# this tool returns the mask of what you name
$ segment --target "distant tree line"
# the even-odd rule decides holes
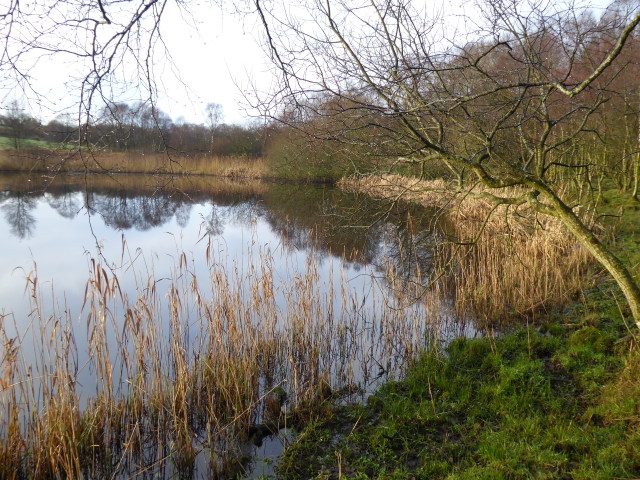
[[[293,159],[327,171],[350,167],[355,171],[399,168],[430,176],[450,176],[463,185],[485,180],[492,185],[521,184],[531,176],[547,184],[570,179],[580,190],[599,186],[600,182],[611,181],[640,201],[640,32],[632,29],[625,38],[625,46],[590,83],[576,90],[598,66],[605,64],[638,9],[638,2],[616,1],[597,18],[590,10],[543,10],[541,5],[528,14],[510,10],[499,1],[487,0],[484,12],[491,28],[466,42],[432,54],[438,45],[430,36],[430,24],[420,25],[414,22],[408,2],[379,1],[390,13],[377,25],[362,25],[362,30],[355,29],[336,13],[352,18],[349,2],[336,2],[335,11],[318,4],[318,30],[328,33],[311,46],[301,33],[301,42],[310,52],[322,51],[322,58],[313,53],[301,60],[297,50],[283,42],[278,52],[307,67],[307,78],[289,85],[303,85],[291,91],[284,87],[279,110],[271,115],[281,124],[280,135],[270,143],[269,154],[284,160]],[[288,39],[297,32],[274,30],[274,37]],[[289,64],[283,60],[282,73],[289,74]],[[321,74],[329,70],[338,72],[331,76]],[[335,49],[322,49],[327,45],[336,45]],[[396,32],[388,37],[387,30]]]
[[[226,124],[221,122],[221,106],[211,103],[207,107],[207,124],[198,124],[181,121],[175,122],[163,111],[146,102],[134,104],[114,103],[103,108],[95,123],[79,127],[68,115],[63,115],[45,124],[28,114],[17,102],[13,102],[4,115],[0,115],[0,136],[9,138],[11,147],[17,149],[28,147],[28,140],[36,140],[53,143],[80,143],[111,151],[150,153],[170,152],[207,155],[256,157],[263,155],[266,142],[270,129],[263,126]]]

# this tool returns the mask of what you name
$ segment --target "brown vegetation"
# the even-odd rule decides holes
[[[591,255],[567,232],[560,220],[550,216],[531,214],[528,206],[498,205],[482,196],[491,193],[491,189],[477,187],[470,192],[456,192],[456,187],[441,180],[428,181],[392,175],[370,176],[344,179],[340,184],[345,189],[361,192],[380,198],[409,201],[443,209],[449,219],[450,231],[439,252],[440,267],[435,274],[441,288],[455,298],[454,305],[459,315],[471,314],[486,320],[513,318],[512,314],[527,315],[543,308],[567,303],[588,284],[588,268],[592,261]]]
[[[388,157],[390,165],[400,161],[417,169],[422,177],[431,175],[427,168],[435,163],[457,181],[459,188],[473,195],[478,182],[490,188],[495,208],[508,204],[520,213],[528,213],[534,223],[545,214],[560,220],[570,235],[606,269],[622,291],[634,322],[640,329],[640,287],[629,266],[619,259],[577,211],[575,190],[566,187],[567,182],[584,183],[589,195],[604,183],[616,183],[621,192],[638,201],[640,158],[638,151],[638,119],[637,58],[640,11],[637,4],[614,2],[598,15],[572,2],[526,4],[488,0],[475,3],[471,21],[459,23],[444,13],[438,14],[425,5],[409,1],[374,1],[355,10],[348,1],[336,1],[311,3],[295,15],[264,14],[262,21],[269,29],[273,61],[281,74],[281,84],[264,103],[277,106],[274,116],[300,130],[309,125],[308,135],[363,153],[358,158]],[[306,21],[309,27],[303,33],[297,26]]]
[[[321,260],[312,256],[302,273],[281,273],[293,282],[278,284],[271,251],[256,252],[258,261],[242,267],[217,256],[215,245],[208,245],[206,256],[211,277],[199,284],[188,255],[179,253],[171,279],[139,276],[135,293],[123,291],[118,275],[90,258],[81,324],[53,300],[53,313],[45,313],[47,301],[35,271],[27,276],[27,286],[33,305],[28,319],[5,315],[0,326],[0,413],[0,467],[5,477],[104,477],[171,470],[191,475],[196,461],[209,472],[210,478],[223,477],[238,460],[252,423],[261,422],[264,401],[275,388],[287,392],[291,410],[323,400],[320,391],[337,390],[359,379],[375,378],[381,367],[392,371],[424,345],[424,338],[446,327],[446,313],[435,304],[401,309],[402,299],[375,302],[365,316],[348,283],[324,285],[318,271]],[[129,258],[128,248],[123,244],[123,258]],[[32,326],[27,332],[21,326],[29,321]],[[135,268],[133,259],[123,270]]]
[[[151,173],[181,175],[210,175],[240,178],[264,178],[269,176],[269,169],[266,159],[262,158],[207,156],[196,156],[118,152],[99,152],[84,150],[68,150],[64,149],[54,150],[6,150],[0,150],[0,171],[13,172],[42,172],[51,174],[77,172],[82,173]]]

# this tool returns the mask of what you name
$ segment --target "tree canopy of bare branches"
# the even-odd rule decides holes
[[[400,157],[416,164],[436,163],[450,170],[462,191],[479,182],[499,190],[490,196],[495,203],[530,206],[534,213],[557,216],[574,236],[614,277],[625,295],[637,324],[640,328],[640,288],[627,267],[605,247],[559,187],[563,179],[584,175],[600,167],[585,153],[619,135],[619,124],[625,132],[621,150],[615,152],[625,177],[634,176],[634,197],[640,184],[639,121],[640,90],[633,79],[638,79],[638,62],[640,6],[636,0],[616,0],[601,16],[572,2],[551,2],[544,0],[481,0],[466,12],[441,12],[418,0],[304,0],[294,3],[282,0],[254,0],[250,3],[264,29],[264,44],[274,63],[280,82],[260,103],[266,113],[317,138],[349,146],[362,155]],[[10,0],[0,13],[0,76],[27,92],[31,87],[31,71],[41,61],[53,56],[80,66],[78,109],[87,117],[82,125],[91,126],[97,100],[108,108],[117,108],[116,97],[137,81],[151,101],[150,120],[161,130],[163,119],[154,114],[153,100],[156,90],[156,60],[172,57],[163,40],[162,19],[169,6],[188,13],[189,2],[162,0],[115,0],[39,2],[26,3]],[[499,194],[501,187],[522,186],[525,193],[516,197]]]
[[[606,108],[626,95],[621,90],[622,77],[638,70],[636,53],[640,45],[636,27],[640,21],[640,3],[622,2],[612,4],[599,18],[592,12],[573,3],[506,0],[486,0],[478,4],[472,15],[444,18],[442,12],[429,11],[427,4],[409,0],[309,0],[300,6],[260,12],[268,30],[266,43],[281,77],[281,86],[263,105],[281,107],[275,115],[304,127],[314,117],[312,136],[363,144],[373,153],[401,157],[420,164],[437,162],[449,168],[464,191],[478,182],[498,190],[486,195],[498,204],[527,205],[537,214],[557,216],[571,233],[607,269],[621,287],[640,328],[640,289],[627,267],[606,248],[562,191],[560,180],[584,174],[591,162],[584,152],[611,130],[611,111]],[[634,112],[627,125],[638,131],[638,88],[626,92],[627,113]],[[523,194],[516,197],[500,194],[500,189],[516,185],[524,187]],[[330,110],[319,108],[327,97],[332,98]],[[335,135],[335,129],[352,134]],[[368,135],[359,134],[366,125]]]

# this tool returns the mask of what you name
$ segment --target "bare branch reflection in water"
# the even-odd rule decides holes
[[[274,250],[250,242],[244,258],[231,261],[213,240],[207,247],[209,279],[196,274],[196,258],[177,251],[171,279],[140,275],[135,293],[121,290],[121,280],[93,258],[88,258],[90,276],[86,287],[82,317],[87,323],[81,326],[61,308],[49,316],[43,306],[44,298],[35,273],[26,278],[33,298],[29,321],[35,326],[30,339],[12,336],[3,324],[0,330],[4,343],[3,411],[6,415],[1,438],[19,435],[22,452],[19,456],[7,444],[0,454],[18,469],[37,469],[38,475],[68,473],[74,476],[112,474],[129,475],[155,465],[153,472],[167,473],[192,469],[196,464],[210,472],[222,472],[239,456],[250,425],[261,422],[264,396],[275,387],[284,388],[290,400],[288,411],[323,400],[323,388],[337,391],[352,385],[366,388],[383,374],[398,374],[409,359],[431,339],[438,338],[450,319],[433,298],[430,303],[412,304],[397,296],[383,301],[381,292],[361,274],[355,282],[347,270],[335,275],[333,263],[321,261],[311,252],[302,263],[284,247]],[[16,411],[22,424],[8,431]],[[123,264],[124,269],[136,268],[141,258],[131,257],[133,265]],[[51,446],[62,443],[64,448],[51,455]],[[285,269],[277,266],[284,259]]]
[[[79,201],[75,192],[69,189],[65,192],[48,193],[46,196],[48,204],[62,216],[63,218],[72,219],[82,210],[83,206]]]
[[[277,420],[288,422],[300,406],[314,406],[332,392],[351,391],[357,398],[387,376],[399,375],[417,351],[450,334],[471,327],[455,323],[438,297],[411,298],[402,269],[411,266],[422,250],[410,244],[416,236],[389,220],[348,236],[342,227],[317,215],[319,199],[348,203],[342,193],[320,188],[292,188],[276,185],[258,195],[189,194],[196,201],[191,208],[190,229],[168,233],[183,207],[179,196],[145,199],[139,194],[84,189],[52,205],[70,213],[69,205],[90,204],[98,238],[113,234],[101,250],[109,262],[87,252],[82,281],[67,288],[73,274],[66,258],[64,276],[49,280],[42,262],[25,274],[29,305],[24,310],[4,310],[0,333],[0,464],[9,471],[73,477],[126,477],[144,472],[159,477],[177,475],[228,478],[246,452],[252,426],[264,422],[267,394],[281,388],[290,399]],[[153,233],[151,250],[128,242]],[[56,189],[52,187],[34,212],[42,213]],[[130,225],[128,231],[112,231],[115,225]],[[41,220],[45,236],[51,220]]]
[[[12,233],[19,238],[23,239],[31,237],[35,228],[35,217],[30,212],[36,207],[37,200],[25,194],[22,194],[4,199],[0,207],[4,214],[5,219],[10,228]]]

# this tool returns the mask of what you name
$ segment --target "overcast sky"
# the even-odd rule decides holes
[[[271,77],[268,60],[260,43],[261,25],[257,23],[258,19],[254,14],[245,16],[221,12],[219,8],[208,8],[201,5],[195,12],[198,29],[193,28],[193,19],[184,19],[172,11],[163,18],[166,41],[170,51],[174,53],[173,61],[184,85],[169,78],[170,83],[166,87],[166,96],[160,99],[160,107],[175,120],[180,116],[198,121],[204,120],[204,110],[207,103],[214,102],[223,105],[224,121],[228,123],[237,123],[246,118],[248,108],[244,96],[251,88],[251,83],[265,84],[270,82]],[[173,76],[168,71],[168,77]]]
[[[157,55],[154,62],[154,77],[158,90],[157,105],[177,123],[181,118],[188,122],[203,123],[205,108],[209,102],[223,105],[224,123],[239,123],[248,121],[252,112],[244,95],[250,95],[254,86],[263,91],[268,91],[273,80],[269,62],[262,44],[263,28],[256,13],[245,15],[230,12],[208,0],[182,2],[191,12],[178,9],[177,2],[168,2],[160,23],[164,41],[172,57]],[[36,66],[29,71],[31,85],[40,95],[22,91],[14,86],[5,88],[0,81],[0,106],[6,107],[16,99],[33,115],[47,121],[66,111],[77,119],[78,105],[77,88],[70,79],[83,77],[83,68],[75,56],[66,62],[58,56],[50,58],[40,56]],[[416,0],[426,6],[444,13],[448,21],[459,23],[462,14],[474,4],[470,1],[458,0]],[[141,98],[139,91],[130,90],[115,92],[110,96],[119,101],[134,103]],[[594,4],[606,4],[608,0],[595,0]],[[25,34],[29,32],[12,31],[12,35]],[[298,5],[284,1],[281,5]],[[110,3],[109,8],[119,8]]]
[[[248,120],[251,113],[244,96],[253,84],[267,86],[270,82],[269,63],[260,43],[261,26],[256,15],[242,15],[223,11],[220,7],[207,3],[188,2],[191,14],[179,10],[174,2],[169,2],[161,20],[162,37],[172,55],[170,60],[161,54],[154,66],[154,74],[158,89],[158,106],[176,121],[182,118],[189,122],[201,123],[205,120],[204,110],[209,102],[223,105],[224,123],[240,123]],[[16,99],[27,112],[46,121],[68,111],[75,119],[78,111],[76,81],[86,73],[77,58],[68,58],[58,55],[50,58],[40,56],[35,66],[29,69],[29,82],[33,91],[18,88],[13,84],[1,85],[0,90],[0,107],[7,107]],[[140,93],[132,91],[113,95],[118,99],[132,104],[140,98]],[[28,33],[14,30],[13,35]]]

